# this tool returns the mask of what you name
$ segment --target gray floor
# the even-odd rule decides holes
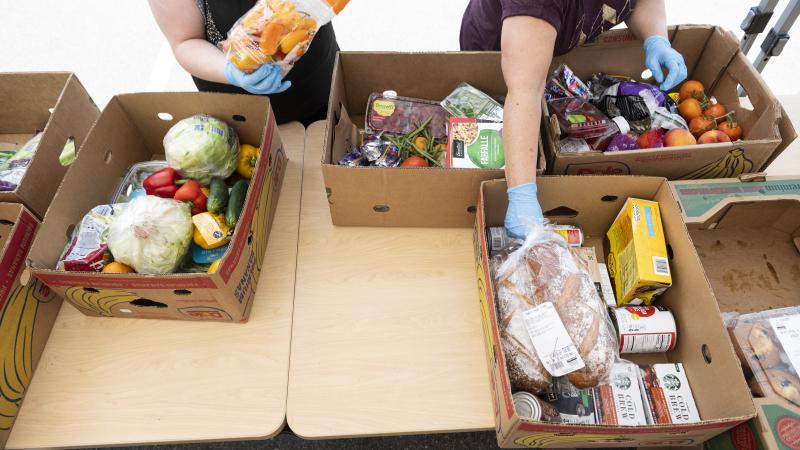
[[[487,432],[431,435],[421,436],[404,436],[358,439],[311,441],[300,439],[290,432],[286,431],[269,441],[228,442],[200,444],[130,447],[125,449],[132,450],[255,450],[268,450],[272,449],[289,450],[331,449],[343,450],[364,449],[398,450],[413,449],[435,449],[439,450],[456,449],[497,449],[495,432]]]

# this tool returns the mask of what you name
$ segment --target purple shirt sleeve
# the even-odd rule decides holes
[[[563,23],[562,22],[564,15],[564,9],[563,2],[556,0],[500,0],[502,10],[501,17],[501,22],[509,17],[520,16],[528,16],[538,18],[546,21],[554,27],[557,33],[561,31]]]

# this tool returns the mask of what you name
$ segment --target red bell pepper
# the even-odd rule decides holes
[[[194,180],[187,180],[177,191],[174,196],[174,199],[180,201],[188,202],[192,204],[192,215],[194,215],[206,212],[207,196],[202,192],[200,183]]]
[[[148,195],[153,195],[164,198],[173,198],[179,188],[175,184],[177,177],[177,172],[171,168],[163,168],[153,173],[143,180],[142,185]]]

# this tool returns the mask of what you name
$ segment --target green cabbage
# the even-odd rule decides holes
[[[108,236],[108,247],[115,260],[131,267],[137,272],[143,274],[162,274],[175,272],[190,248],[193,232],[190,206],[184,202],[147,195],[134,198],[121,214],[112,221]]]
[[[220,177],[224,179],[230,176],[236,168],[239,154],[239,141],[236,130],[223,121],[207,115],[196,115],[180,121],[173,126],[164,137],[163,143],[168,164],[183,177],[194,179],[205,185],[209,183],[212,177]]]

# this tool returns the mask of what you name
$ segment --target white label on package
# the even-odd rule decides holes
[[[572,340],[565,328],[553,304],[548,301],[525,312],[524,317],[525,323],[536,352],[547,371],[553,376],[562,376],[585,367],[585,365]]]
[[[598,267],[600,275],[601,281],[600,279],[601,289],[602,295],[607,305],[611,307],[616,307],[616,300],[614,295],[612,286],[610,278],[606,264],[598,263]]]
[[[647,425],[647,420],[645,414],[642,394],[639,383],[639,368],[635,364],[629,363],[615,363],[611,370],[612,381],[611,385],[613,396],[613,400],[619,425],[630,426]]]
[[[800,315],[791,315],[769,319],[774,331],[780,342],[792,365],[797,372],[800,368]]]

